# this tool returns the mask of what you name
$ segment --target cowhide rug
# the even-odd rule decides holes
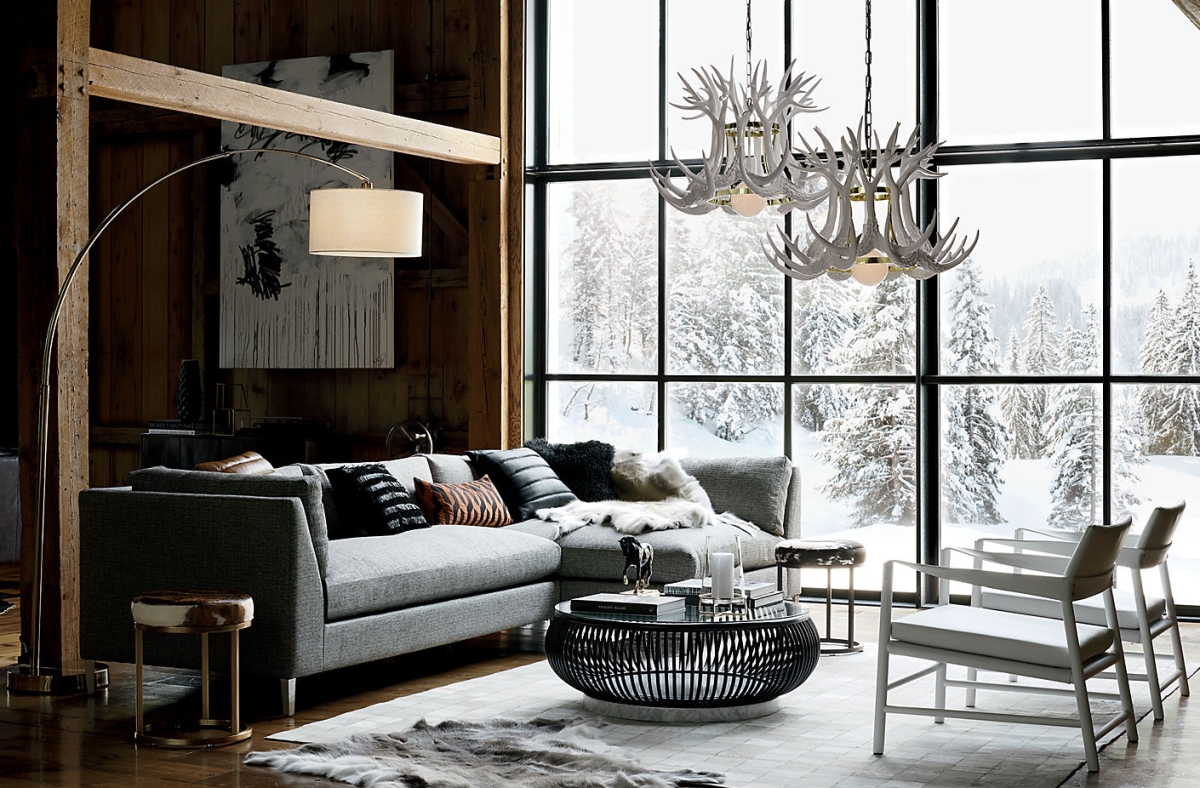
[[[756,527],[729,512],[718,514],[713,510],[710,498],[697,479],[684,471],[677,456],[669,451],[657,453],[644,453],[621,448],[615,452],[610,478],[620,500],[590,501],[577,500],[560,507],[538,510],[535,516],[557,526],[556,539],[589,524],[608,524],[624,535],[679,528],[698,528],[725,522],[753,535]]]
[[[336,742],[308,744],[296,749],[248,753],[245,764],[266,767],[292,774],[324,777],[364,788],[594,788],[676,788],[724,785],[724,774],[686,770],[660,771],[642,767],[623,750],[602,743],[594,726],[578,720],[536,720],[529,722],[499,718],[480,723],[446,721],[433,727],[422,720],[408,730],[389,734],[361,734]]]

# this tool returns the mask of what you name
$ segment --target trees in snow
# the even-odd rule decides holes
[[[916,421],[914,392],[911,386],[865,385],[850,388],[848,408],[839,416],[829,419],[817,437],[824,444],[819,457],[835,469],[834,476],[822,487],[824,494],[853,501],[857,527],[879,522],[910,524],[915,523],[915,441]],[[910,367],[914,343],[913,286],[908,280],[900,279],[882,283],[857,305],[858,325],[848,334],[844,346],[834,353],[835,371],[846,374],[901,370]]]
[[[994,387],[968,385],[942,388],[942,400],[945,417],[944,423],[941,492],[945,515],[950,521],[994,524],[1004,522],[997,506],[1001,467],[1005,456],[1006,431],[994,416],[996,397]],[[949,295],[949,313],[953,316],[950,333],[942,358],[944,374],[996,374],[999,370],[996,339],[992,331],[990,317],[991,307],[976,267],[969,265],[959,269],[958,286]]]

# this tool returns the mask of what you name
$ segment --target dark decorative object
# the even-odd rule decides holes
[[[595,440],[568,444],[549,443],[544,438],[535,438],[526,442],[525,446],[541,455],[562,481],[580,500],[592,502],[616,499],[617,495],[612,485],[611,472],[615,450],[614,445]]]
[[[634,594],[655,593],[649,591],[649,582],[652,575],[653,561],[653,549],[652,545],[640,543],[634,536],[624,536],[618,541],[624,556],[625,567],[622,578],[624,584],[634,583]]]
[[[202,419],[203,409],[203,401],[202,382],[199,361],[195,359],[188,359],[181,362],[178,378],[178,386],[176,400],[176,408],[179,419],[183,422],[188,423],[198,422]]]
[[[514,521],[525,521],[535,518],[537,510],[555,508],[570,503],[577,498],[549,465],[538,453],[528,448],[516,448],[507,450],[478,450],[465,452],[478,474],[489,476],[499,491]]]
[[[0,600],[0,614],[2,614],[13,607],[13,605],[3,600]]]
[[[369,535],[389,535],[430,526],[421,509],[400,481],[379,464],[365,464],[330,468],[326,472],[334,491],[340,522],[352,523]]]
[[[704,708],[739,706],[769,702],[799,686],[811,675],[820,657],[819,633],[804,606],[786,601],[780,604],[757,608],[735,618],[705,618],[693,607],[686,607],[682,620],[572,612],[568,602],[557,605],[545,637],[547,662],[559,677],[591,698],[615,703],[669,708]]]

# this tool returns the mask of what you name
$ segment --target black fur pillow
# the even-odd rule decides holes
[[[430,526],[420,508],[400,481],[379,464],[357,464],[327,469],[326,473],[332,485],[339,516],[338,520],[345,526],[344,533],[330,534],[330,538],[366,535],[389,535]]]
[[[544,438],[535,438],[526,442],[525,446],[540,454],[563,482],[582,501],[599,501],[616,499],[617,495],[611,483],[611,470],[615,450],[614,445],[595,440],[566,444],[549,443]]]

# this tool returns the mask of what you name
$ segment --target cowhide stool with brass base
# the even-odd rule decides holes
[[[253,600],[246,594],[204,590],[169,590],[141,594],[134,597],[131,608],[135,624],[136,700],[136,741],[166,747],[216,747],[245,740],[252,735],[252,726],[242,724],[240,716],[239,687],[239,630],[250,626],[253,618]],[[170,725],[145,723],[143,704],[143,632],[197,634],[201,635],[201,716],[193,725],[186,728],[181,720]],[[210,719],[209,634],[230,633],[230,657],[231,707],[229,720]]]
[[[789,539],[777,543],[775,553],[778,576],[778,587],[786,596],[785,580],[785,569],[800,569],[823,568],[827,569],[826,596],[826,632],[820,643],[831,645],[821,649],[821,655],[834,655],[858,653],[862,651],[862,646],[854,638],[855,603],[854,598],[854,568],[864,563],[866,559],[865,547],[860,543],[849,540],[815,540]],[[843,639],[833,639],[831,630],[832,608],[832,568],[844,568],[849,570],[848,603],[848,622],[847,637]],[[798,600],[799,593],[793,596]]]

